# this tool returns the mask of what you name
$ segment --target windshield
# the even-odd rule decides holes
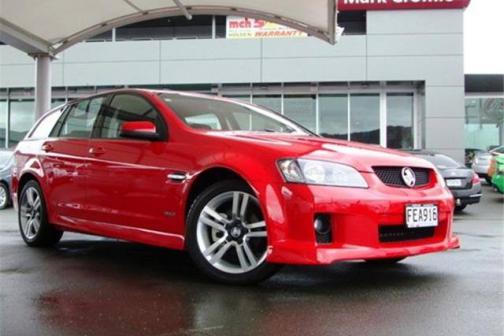
[[[437,155],[417,155],[420,157],[432,163],[439,169],[458,168],[462,166],[461,164],[449,157],[445,155],[439,154],[435,154]]]
[[[301,135],[312,135],[312,133],[300,126],[276,113],[258,106],[250,105],[237,102],[224,101],[202,97],[196,97],[182,94],[170,93],[163,93],[159,95],[163,101],[175,112],[177,116],[189,126],[194,129],[220,131],[243,131],[262,132],[291,133]]]

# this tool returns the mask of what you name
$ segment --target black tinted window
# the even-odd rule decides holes
[[[33,132],[31,133],[30,138],[39,139],[47,138],[51,132],[55,125],[62,115],[64,109],[59,109],[45,116],[39,123]]]
[[[97,136],[103,138],[120,138],[120,132],[121,126],[124,122],[135,121],[149,121],[155,124],[158,133],[164,136],[165,134],[165,127],[161,116],[155,108],[144,98],[136,95],[124,94],[119,94],[114,96],[110,104],[104,108],[102,114],[97,132]]]
[[[106,97],[98,97],[96,98],[83,100],[72,106],[66,118],[61,127],[60,137],[83,138],[90,137],[96,118],[105,98]]]

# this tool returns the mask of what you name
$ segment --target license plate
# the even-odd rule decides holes
[[[462,180],[460,179],[447,179],[446,182],[447,186],[450,187],[461,187],[462,185]]]
[[[431,204],[414,204],[412,205],[407,205],[405,210],[406,224],[408,228],[433,227],[438,226],[438,206]]]

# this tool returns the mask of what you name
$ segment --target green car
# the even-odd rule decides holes
[[[495,172],[492,178],[492,183],[495,187],[500,193],[504,193],[504,155],[500,155],[495,158],[496,163]]]

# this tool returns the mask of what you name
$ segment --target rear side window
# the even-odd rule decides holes
[[[124,122],[135,121],[149,121],[155,124],[158,132],[160,134],[164,137],[166,134],[166,130],[161,114],[144,98],[136,95],[126,94],[119,94],[114,96],[110,104],[103,109],[99,124],[96,133],[97,137],[101,138],[116,139],[121,138],[120,135],[121,126]]]
[[[59,109],[47,115],[39,122],[37,126],[30,135],[29,138],[36,139],[43,139],[49,137],[50,134],[55,125],[63,113],[63,109]]]
[[[59,136],[61,137],[76,138],[86,138],[90,137],[97,116],[105,97],[96,97],[98,98],[83,100],[81,101],[71,107],[66,118],[62,124]]]

